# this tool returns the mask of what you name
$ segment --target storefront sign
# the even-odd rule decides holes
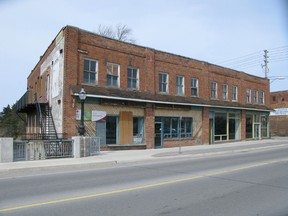
[[[91,119],[91,115],[90,111],[84,111],[84,120],[86,121],[90,121]],[[76,110],[76,120],[81,120],[81,110]]]
[[[92,121],[95,122],[105,119],[106,115],[106,112],[104,111],[92,110]]]
[[[276,110],[272,112],[269,114],[272,116],[284,115],[288,115],[288,108],[278,108],[273,110]]]

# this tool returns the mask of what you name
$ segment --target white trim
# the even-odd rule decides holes
[[[87,94],[87,97],[96,98],[114,99],[117,100],[124,100],[138,102],[159,103],[157,104],[167,104],[172,105],[170,104],[178,105],[191,106],[208,107],[217,108],[236,109],[242,109],[256,111],[262,111],[271,112],[271,110],[265,110],[253,108],[239,107],[218,106],[203,104],[185,103],[174,102],[164,101],[149,100],[132,98],[127,98],[119,97],[107,96],[101,95]],[[79,96],[79,93],[75,93],[72,95],[76,96]]]

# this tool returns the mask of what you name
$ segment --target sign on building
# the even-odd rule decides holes
[[[106,115],[106,112],[104,111],[92,110],[92,121],[95,122],[105,119]]]
[[[277,108],[273,110],[276,110],[272,112],[269,114],[272,116],[287,115],[288,115],[288,108]]]

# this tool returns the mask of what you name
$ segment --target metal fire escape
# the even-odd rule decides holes
[[[57,133],[53,118],[52,114],[51,109],[49,106],[49,104],[41,104],[37,102],[36,103],[36,107],[39,120],[40,132],[41,130],[40,137],[38,137],[42,139],[49,140],[53,139],[55,140],[59,138]]]

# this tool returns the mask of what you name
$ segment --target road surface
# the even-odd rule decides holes
[[[170,161],[164,161],[121,164],[113,167],[81,170],[44,173],[0,178],[0,216],[17,215],[21,216],[30,215],[74,215],[133,216],[169,215],[226,216],[261,215],[288,216],[288,145],[283,145],[276,148],[230,153],[199,158],[176,157]]]

